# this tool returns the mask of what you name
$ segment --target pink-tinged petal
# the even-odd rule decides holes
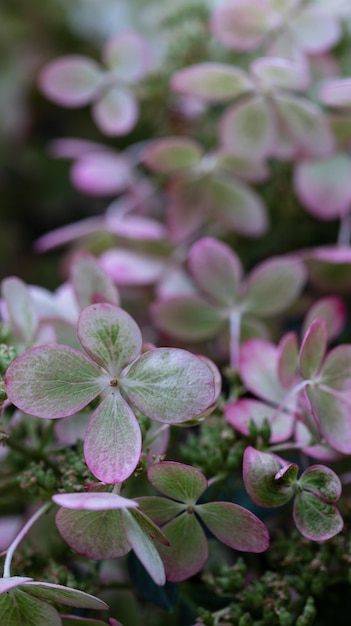
[[[344,245],[342,246],[324,246],[303,250],[298,253],[298,256],[305,261],[309,272],[310,281],[319,289],[324,292],[341,293],[349,293],[351,277],[351,248]]]
[[[49,147],[49,151],[50,155],[56,158],[69,159],[78,159],[92,153],[113,153],[113,150],[107,146],[99,143],[77,138],[59,138],[50,142]]]
[[[327,349],[327,333],[325,320],[322,318],[316,318],[308,329],[303,339],[299,355],[299,368],[302,376],[306,379],[310,379],[317,375],[318,371],[319,371]]]
[[[224,415],[227,422],[237,431],[248,437],[250,436],[250,423],[252,420],[259,430],[264,424],[267,419],[271,429],[270,443],[277,443],[285,441],[290,438],[293,432],[295,421],[293,415],[283,412],[276,413],[276,409],[263,403],[253,400],[244,398],[227,403],[224,408]]]
[[[169,198],[169,202],[166,219],[170,235],[171,241],[177,243],[185,240],[197,232],[207,215],[207,187],[206,180],[199,182],[198,177],[193,178],[175,179],[171,181],[168,187]]]
[[[111,376],[118,376],[122,369],[140,355],[142,344],[142,339],[139,327],[130,315],[120,308],[108,303],[98,303],[86,307],[80,314],[77,327],[79,338],[84,348],[91,358],[108,371]]]
[[[78,617],[70,615],[64,615],[60,614],[61,621],[63,626],[105,626],[108,624],[99,620],[90,618],[86,618]],[[117,622],[117,620],[113,620],[114,626],[122,626],[120,622]],[[112,626],[112,622],[109,621],[110,626]]]
[[[301,257],[302,258],[307,260],[311,259],[315,259],[321,261],[327,262],[333,264],[344,264],[351,265],[351,247],[344,245],[342,246],[323,246],[300,251]]]
[[[0,608],[1,622],[2,626],[21,626],[25,624],[25,626],[61,626],[61,620],[58,613],[55,608],[45,602],[31,596],[20,589],[16,589],[9,593],[0,595]]]
[[[339,154],[321,161],[303,162],[297,164],[295,169],[294,180],[294,187],[297,195],[302,204],[307,208],[310,213],[319,219],[326,220],[333,219],[344,216],[351,211],[351,187],[350,183],[351,173],[351,159],[345,154]]]
[[[125,527],[127,527],[129,522],[127,521],[132,517],[137,523],[139,528],[149,537],[153,540],[157,542],[157,545],[161,544],[169,547],[169,541],[164,533],[155,522],[151,519],[142,511],[138,508],[130,511],[125,511],[122,515],[122,519],[124,523]]]
[[[68,418],[62,418],[55,423],[54,430],[57,441],[64,446],[74,446],[79,440],[83,441],[86,429],[91,412],[88,410],[79,413]]]
[[[107,230],[122,237],[129,239],[141,241],[161,241],[167,239],[167,231],[164,225],[158,221],[154,219],[142,216],[134,215],[123,215],[123,217],[119,215],[114,215],[113,211],[108,211],[105,217],[105,222]]]
[[[126,498],[114,493],[108,492],[82,492],[80,493],[73,493],[55,494],[52,498],[55,503],[60,506],[71,509],[92,511],[107,510],[137,507],[137,503],[133,500]]]
[[[131,165],[125,157],[115,154],[111,154],[107,153],[91,153],[80,158],[72,167],[70,173],[70,177],[72,185],[84,193],[97,197],[121,193],[132,184],[132,176]]]
[[[226,175],[216,175],[209,181],[207,193],[208,210],[220,225],[242,235],[250,237],[260,237],[265,233],[268,227],[268,218],[265,206],[262,201],[259,195],[243,183],[233,179]]]
[[[304,491],[311,492],[325,501],[331,503],[338,501],[342,492],[342,486],[339,478],[331,468],[321,465],[314,465],[308,467],[303,473],[299,481]]]
[[[347,309],[344,301],[340,298],[336,296],[329,296],[316,301],[309,310],[303,322],[302,333],[304,335],[311,323],[319,317],[323,318],[326,324],[327,336],[329,342],[337,338],[344,328],[347,320]]]
[[[4,279],[1,283],[1,293],[6,305],[7,313],[12,329],[17,338],[29,345],[33,342],[38,326],[38,317],[35,311],[28,286],[19,278],[12,276]]]
[[[38,238],[33,246],[37,252],[42,253],[80,238],[91,234],[95,234],[100,231],[104,231],[104,220],[100,217],[93,217],[82,220],[54,230]]]
[[[163,527],[163,529],[170,543],[169,547],[159,546],[159,550],[165,567],[166,575],[168,581],[177,582],[187,579],[199,572],[205,564],[208,558],[208,544],[204,533],[196,517],[193,513],[185,513],[180,515]]]
[[[160,556],[153,541],[148,534],[138,522],[133,515],[126,510],[125,509],[122,513],[123,524],[127,538],[132,548],[152,579],[156,584],[161,586],[165,584],[166,580],[164,567]]]
[[[126,88],[118,86],[110,88],[103,97],[98,100],[94,105],[92,111],[93,118],[100,131],[108,136],[118,136],[127,134],[136,124],[138,117],[138,104],[132,92]]]
[[[137,407],[141,412],[156,421],[175,424],[183,422],[196,417],[209,407],[214,401],[216,392],[214,378],[211,368],[203,361],[186,350],[167,348],[160,348],[143,354],[131,367],[126,375],[120,382],[121,387],[131,403]]]
[[[150,424],[147,430],[146,438],[143,442],[143,451],[147,454],[146,459],[148,464],[154,462],[154,458],[163,456],[166,452],[169,444],[170,436],[170,426],[166,425],[160,428],[159,424],[150,420]]]
[[[252,0],[249,2],[246,0],[231,0],[224,3],[213,11],[210,23],[211,32],[225,47],[240,51],[247,51],[256,48],[270,29],[277,25],[278,19],[270,0]]]
[[[51,344],[33,348],[22,354],[11,364],[6,373],[5,383],[9,400],[16,406],[25,412],[39,417],[52,419],[72,415],[88,405],[102,390],[108,386],[108,379],[104,379],[98,366],[78,351],[65,345]]]
[[[204,355],[199,354],[198,357],[206,363],[206,364],[210,369],[212,373],[214,378],[214,382],[215,394],[214,401],[217,401],[222,389],[222,376],[220,370],[212,360]]]
[[[207,488],[207,480],[203,474],[198,470],[191,466],[176,462],[168,461],[157,463],[150,466],[148,470],[148,478],[150,482],[159,492],[168,497],[183,503],[189,504],[193,504],[197,501]]]
[[[241,346],[239,364],[239,373],[246,388],[251,392],[264,400],[278,404],[282,402],[287,395],[287,390],[280,382],[278,376],[279,350],[274,344],[264,339],[253,338],[244,342]],[[288,407],[293,408],[292,402],[289,402]]]
[[[310,101],[296,96],[279,94],[274,96],[275,104],[277,108],[277,112],[283,126],[294,146],[297,152],[299,157],[312,157],[321,158],[329,156],[333,150],[334,146],[334,138],[327,118],[323,112],[317,105]]]
[[[94,303],[101,302],[108,302],[115,305],[119,305],[119,294],[117,288],[102,268],[97,259],[92,255],[84,251],[80,251],[75,254],[71,260],[70,275],[76,298],[80,308],[82,309]]]
[[[142,153],[142,161],[149,169],[158,173],[169,173],[180,170],[186,170],[195,166],[200,162],[203,152],[199,145],[193,140],[186,137],[176,137],[167,137],[152,141]]]
[[[351,407],[351,400],[349,394],[343,397],[339,395],[334,395],[331,390],[327,391],[311,386],[307,388],[307,393],[313,413],[318,421],[321,434],[329,445],[340,453],[349,455],[351,452],[351,423],[350,419]]]
[[[299,421],[296,425],[295,432],[295,441],[300,444],[304,453],[310,457],[319,461],[332,463],[343,459],[344,455],[334,449],[324,441],[321,441],[315,444],[316,438],[307,428],[306,425]]]
[[[248,510],[236,504],[228,502],[214,502],[196,506],[196,511],[204,523],[219,541],[236,550],[259,553],[268,549],[269,545],[269,534],[266,527],[257,516]]]
[[[246,490],[253,501],[257,504],[263,507],[278,507],[288,502],[294,496],[294,490],[289,484],[280,484],[275,478],[282,466],[277,457],[268,453],[261,452],[250,446],[245,449],[243,460],[243,479]]]
[[[126,555],[130,550],[130,546],[128,542],[123,528],[121,516],[121,510],[89,511],[78,511],[64,508],[60,508],[56,515],[56,525],[60,534],[69,546],[76,552],[82,555],[95,560],[106,559],[114,559]]]
[[[324,541],[338,534],[343,528],[344,524],[341,516],[336,507],[325,502],[311,493],[303,491],[297,494],[294,501],[293,512],[293,518],[297,528],[304,537],[316,541]]]
[[[114,282],[120,286],[130,286],[151,284],[157,281],[163,273],[165,268],[165,257],[136,251],[121,248],[117,249],[111,249],[103,253],[100,258],[101,265]]]
[[[322,369],[320,378],[322,383],[333,389],[347,392],[351,390],[351,345],[347,344],[343,344],[338,346],[329,352],[325,359]]]
[[[340,23],[338,19],[332,15],[330,11],[328,13],[320,11],[312,6],[306,6],[303,11],[296,15],[289,25],[300,46],[309,54],[316,54],[324,52],[335,46],[341,37],[342,31]]]
[[[279,344],[278,349],[279,354],[278,359],[277,372],[279,381],[285,388],[289,389],[293,384],[296,378],[298,361],[298,342],[296,334],[292,332],[290,332],[283,337]]]
[[[139,460],[141,451],[141,434],[139,425],[134,413],[118,391],[107,396],[95,411],[89,421],[84,441],[84,454],[87,465],[94,475],[103,482],[112,484],[121,482],[132,474]]]
[[[250,69],[252,74],[264,89],[274,88],[290,89],[294,91],[306,91],[310,82],[310,78],[306,64],[299,64],[284,58],[272,57],[262,57],[257,59],[251,64]]]
[[[25,591],[35,597],[48,601],[58,602],[62,604],[82,608],[101,610],[105,610],[109,608],[105,602],[94,596],[86,593],[82,591],[56,584],[45,582],[36,582],[31,582],[25,584]]]
[[[291,306],[298,296],[302,289],[306,280],[306,272],[303,264],[297,259],[286,257],[276,257],[267,260],[259,264],[250,274],[247,281],[247,291],[245,299],[245,311],[264,317],[277,314]]]
[[[266,163],[260,160],[244,157],[234,151],[220,150],[216,152],[216,160],[218,168],[237,176],[242,180],[248,182],[257,183],[266,181],[269,177],[270,172]]]
[[[151,308],[151,314],[156,327],[173,337],[183,340],[199,341],[216,336],[224,326],[226,319],[217,308],[196,296],[189,295],[187,296],[172,296],[154,303]]]
[[[238,285],[243,273],[243,269],[239,258],[230,247],[219,240],[209,237],[205,237],[197,241],[191,248],[189,252],[189,266],[192,274],[197,284],[210,298],[213,302],[222,306],[233,306],[237,300]]]
[[[29,577],[15,576],[10,576],[12,577],[0,578],[0,594],[1,594],[5,593],[11,589],[28,582],[32,581],[33,579]]]
[[[102,54],[104,62],[108,68],[112,70],[117,78],[123,81],[130,82],[135,82],[144,77],[152,66],[152,52],[148,42],[137,33],[131,32],[123,32],[109,39],[106,43],[103,49]]]
[[[20,531],[24,524],[23,518],[22,514],[6,514],[0,516],[0,553],[7,549]],[[1,584],[2,580],[0,577],[0,593],[1,591]],[[14,418],[13,416],[10,424],[13,424]],[[6,450],[5,448],[3,452]]]
[[[246,72],[239,68],[220,63],[212,62],[207,62],[191,66],[177,71],[173,76],[171,80],[171,88],[177,93],[184,95],[194,96],[206,102],[211,103],[224,102],[253,91],[254,85]]]
[[[186,505],[174,501],[167,498],[155,496],[145,496],[143,497],[136,498],[136,501],[139,505],[139,509],[154,521],[157,525],[162,525],[169,521],[181,513],[186,509]]]
[[[339,108],[350,107],[351,105],[351,78],[336,78],[325,81],[321,88],[319,94],[320,101],[327,106]]]
[[[77,55],[70,55],[56,59],[44,66],[39,75],[39,87],[45,96],[54,102],[62,106],[69,107],[79,107],[88,104],[93,98],[103,81],[103,73],[99,65],[94,61],[88,57]]]
[[[227,109],[220,122],[219,129],[219,139],[222,147],[227,150],[231,150],[249,159],[254,159],[258,160],[263,159],[272,153],[275,139],[274,122],[270,108],[263,97],[259,96],[242,101]]]

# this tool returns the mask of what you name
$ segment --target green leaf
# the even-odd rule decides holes
[[[99,367],[81,353],[74,349],[64,345],[56,344],[51,344],[33,348],[21,354],[11,365],[7,371],[5,380],[8,398],[16,406],[26,413],[44,418],[56,418],[69,416],[77,412],[89,404],[102,390],[108,386],[108,379],[104,378]]]
[[[59,533],[72,549],[76,552],[91,559],[97,560],[118,558],[128,553],[131,548],[127,540],[122,523],[120,510],[110,510],[94,512],[90,511],[80,511],[62,508],[57,512],[56,519],[56,523]]]
[[[195,510],[205,524],[218,540],[236,550],[259,553],[265,551],[269,546],[269,536],[268,531],[264,524],[253,513],[242,507],[236,504],[227,502],[213,502],[200,505],[196,505]]]
[[[142,339],[139,327],[130,315],[123,310],[113,305],[106,303],[100,303],[86,307],[80,314],[77,328],[79,338],[84,348],[91,358],[108,371],[111,376],[118,376],[123,368],[134,360],[141,353]]]
[[[324,541],[338,534],[343,528],[343,521],[341,516],[336,507],[323,501],[314,494],[304,491],[296,495],[293,508],[293,516],[296,526],[303,536],[309,539],[317,541]]]
[[[163,461],[165,462],[156,463],[150,466],[148,470],[148,478],[152,485],[165,496],[186,504],[193,504],[197,501],[207,488],[207,481],[204,475],[194,467],[180,463],[171,461]]]
[[[180,423],[193,418],[200,414],[211,405],[215,398],[215,385],[213,373],[205,361],[185,350],[179,349],[159,348],[143,354],[131,367],[126,376],[120,382],[122,389],[127,395],[129,400],[145,415],[156,421],[168,423]]]

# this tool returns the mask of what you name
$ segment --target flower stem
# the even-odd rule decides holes
[[[340,223],[338,236],[337,241],[337,246],[349,245],[351,236],[351,213],[349,212],[341,218]]]
[[[233,370],[236,371],[238,370],[239,357],[240,345],[241,321],[241,312],[238,310],[234,310],[231,314],[229,319],[230,329],[230,365]]]
[[[5,578],[11,576],[10,571],[11,562],[15,551],[20,542],[22,541],[30,529],[33,524],[52,506],[52,502],[47,502],[38,509],[34,514],[27,522],[8,548],[4,565],[4,572],[3,577]]]

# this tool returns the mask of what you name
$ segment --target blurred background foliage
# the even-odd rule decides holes
[[[187,64],[209,59],[239,64],[245,62],[245,55],[225,50],[208,36],[207,19],[209,9],[217,0],[198,0],[190,4],[182,0],[82,0],[2,0],[0,6],[0,177],[1,199],[0,258],[1,278],[14,274],[28,282],[54,288],[62,281],[61,251],[53,251],[42,258],[33,252],[33,240],[51,229],[104,211],[109,201],[82,195],[69,182],[69,162],[51,157],[47,147],[52,139],[72,136],[110,144],[119,149],[152,136],[182,133],[168,90],[168,80],[174,70]],[[142,117],[135,130],[125,137],[106,141],[91,120],[89,109],[66,109],[49,102],[39,93],[36,81],[39,70],[49,61],[61,55],[79,53],[99,59],[101,45],[111,34],[132,29],[137,30],[147,36],[162,59],[161,73],[149,78],[141,94]],[[336,222],[318,222],[302,209],[291,191],[291,167],[289,163],[273,163],[271,180],[258,188],[269,208],[272,227],[266,236],[248,246],[244,237],[236,237],[230,241],[248,267],[267,256],[305,247],[335,241],[338,227]],[[344,38],[338,47],[337,56],[344,75],[351,71],[351,28],[346,25]],[[213,123],[205,124],[202,119],[202,136],[198,137],[196,127],[192,133],[211,149],[214,136]],[[218,115],[214,107],[208,115]]]

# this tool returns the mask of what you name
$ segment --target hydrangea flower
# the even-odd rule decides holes
[[[194,418],[210,407],[216,397],[216,388],[213,371],[205,361],[184,350],[178,349],[159,348],[141,354],[142,346],[141,332],[132,317],[120,308],[108,303],[100,303],[84,308],[79,317],[77,328],[79,340],[87,355],[66,345],[53,344],[36,347],[21,354],[7,370],[5,382],[9,400],[16,406],[27,413],[46,419],[54,419],[75,414],[100,395],[101,400],[90,419],[84,439],[84,454],[90,470],[103,482],[114,483],[123,481],[134,471],[139,459],[141,448],[141,432],[133,407],[152,419],[164,423],[178,424]]]
[[[233,102],[225,112],[220,121],[218,132],[221,147],[254,161],[272,156],[305,157],[326,157],[331,154],[334,146],[334,138],[326,116],[320,107],[302,95],[309,85],[310,77],[305,64],[279,57],[267,57],[256,58],[251,64],[248,73],[237,67],[222,63],[200,63],[177,71],[172,77],[171,88],[178,94],[198,97],[207,104]]]
[[[117,136],[126,134],[134,127],[138,117],[138,103],[133,91],[133,86],[146,75],[151,66],[151,56],[150,49],[146,41],[136,33],[126,32],[117,35],[108,40],[102,49],[102,57],[105,67],[101,66],[94,60],[82,55],[68,55],[49,62],[41,71],[39,77],[39,86],[44,95],[54,102],[62,106],[76,108],[92,103],[92,115],[96,124],[105,135],[112,136]]]
[[[152,485],[166,497],[150,496],[140,497],[136,499],[141,509],[160,525],[170,544],[166,546],[159,544],[158,549],[164,563],[167,579],[174,582],[186,579],[198,572],[204,565],[208,557],[208,542],[199,520],[207,527],[216,538],[233,549],[250,552],[264,552],[269,546],[269,536],[266,527],[254,514],[242,507],[231,502],[213,502],[201,504],[196,503],[208,487],[208,483],[205,477],[199,470],[181,463],[164,461],[150,466],[148,470],[148,478]]]

